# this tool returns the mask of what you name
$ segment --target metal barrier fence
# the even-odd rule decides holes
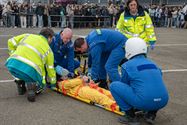
[[[42,17],[42,22],[43,23],[39,22],[39,17],[33,14],[22,15],[18,13],[14,13],[16,14],[9,14],[1,16],[3,17],[0,23],[0,26],[7,27],[14,27],[14,26],[18,27],[22,27],[22,23],[26,23],[26,27],[47,27],[68,27],[75,28],[90,27],[88,28],[95,27],[110,27],[111,25],[111,20],[110,16],[81,16],[77,15],[71,16],[51,15],[48,16],[44,15]],[[24,18],[21,18],[22,17]],[[40,25],[42,26],[39,26]]]

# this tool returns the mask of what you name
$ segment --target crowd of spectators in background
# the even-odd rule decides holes
[[[26,3],[18,4],[15,2],[7,2],[7,4],[3,5],[0,4],[0,26],[17,28],[16,27],[26,28],[35,27],[64,27],[77,28],[86,27],[90,28],[95,27],[115,27],[117,21],[121,13],[123,12],[125,5],[124,3],[120,4],[114,4],[110,2],[105,6],[99,6],[96,4],[87,4],[87,3],[79,5],[80,4],[69,4],[65,5],[55,4],[42,4],[41,2],[37,3],[30,4]],[[145,10],[149,13],[152,19],[153,23],[155,27],[162,27],[183,28],[187,28],[187,12],[183,12],[183,6],[159,6],[154,5],[150,6],[144,6]]]

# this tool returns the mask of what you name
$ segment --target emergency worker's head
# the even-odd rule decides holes
[[[136,13],[138,11],[138,7],[139,5],[138,0],[128,0],[126,4],[127,4],[127,6],[128,10],[132,13]]]
[[[88,46],[84,38],[77,38],[74,43],[74,45],[75,51],[83,53],[87,51],[88,47]]]
[[[43,36],[47,39],[48,39],[48,40],[49,45],[52,41],[52,39],[54,35],[54,31],[52,29],[48,28],[45,28],[41,30],[39,34]]]
[[[143,39],[136,37],[132,38],[129,38],[126,43],[125,45],[125,49],[126,53],[125,56],[128,60],[133,57],[139,55],[143,54],[146,55],[147,53],[147,47],[146,43]]]
[[[64,43],[65,44],[66,44],[72,39],[73,33],[71,29],[70,28],[66,28],[61,32],[60,36],[62,40]]]

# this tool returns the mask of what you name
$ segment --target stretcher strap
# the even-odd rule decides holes
[[[98,87],[97,89],[100,93],[104,94],[103,90],[102,89]]]
[[[78,96],[79,91],[83,86],[84,85],[80,85],[76,91],[74,95],[74,96]]]
[[[65,81],[60,83],[62,83],[62,91],[66,96],[67,92],[64,87]]]
[[[112,95],[110,94],[108,95],[107,96],[111,99],[113,99]]]
[[[116,109],[117,104],[115,103],[113,103],[110,107],[113,113],[115,111]]]
[[[82,81],[82,85],[79,86],[74,95],[75,97],[78,96],[79,91],[82,87],[87,85],[84,81],[83,79]]]

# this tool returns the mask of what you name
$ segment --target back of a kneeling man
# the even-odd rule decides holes
[[[156,113],[157,113],[159,109],[165,107],[168,102],[169,97],[168,96],[168,92],[164,84],[164,82],[162,78],[162,73],[158,66],[152,61],[147,58],[146,59],[147,50],[147,46],[144,40],[139,38],[131,38],[126,42],[125,47],[126,55],[125,55],[128,60],[127,62],[122,65],[122,76],[121,81],[113,82],[112,82],[110,86],[110,90],[113,96],[117,103],[120,107],[121,110],[125,111],[126,115],[125,117],[120,117],[118,122],[130,124],[128,123],[137,124],[138,124],[138,120],[136,118],[134,109],[142,110],[146,112],[145,115],[145,120],[149,123],[153,123],[156,117]]]

